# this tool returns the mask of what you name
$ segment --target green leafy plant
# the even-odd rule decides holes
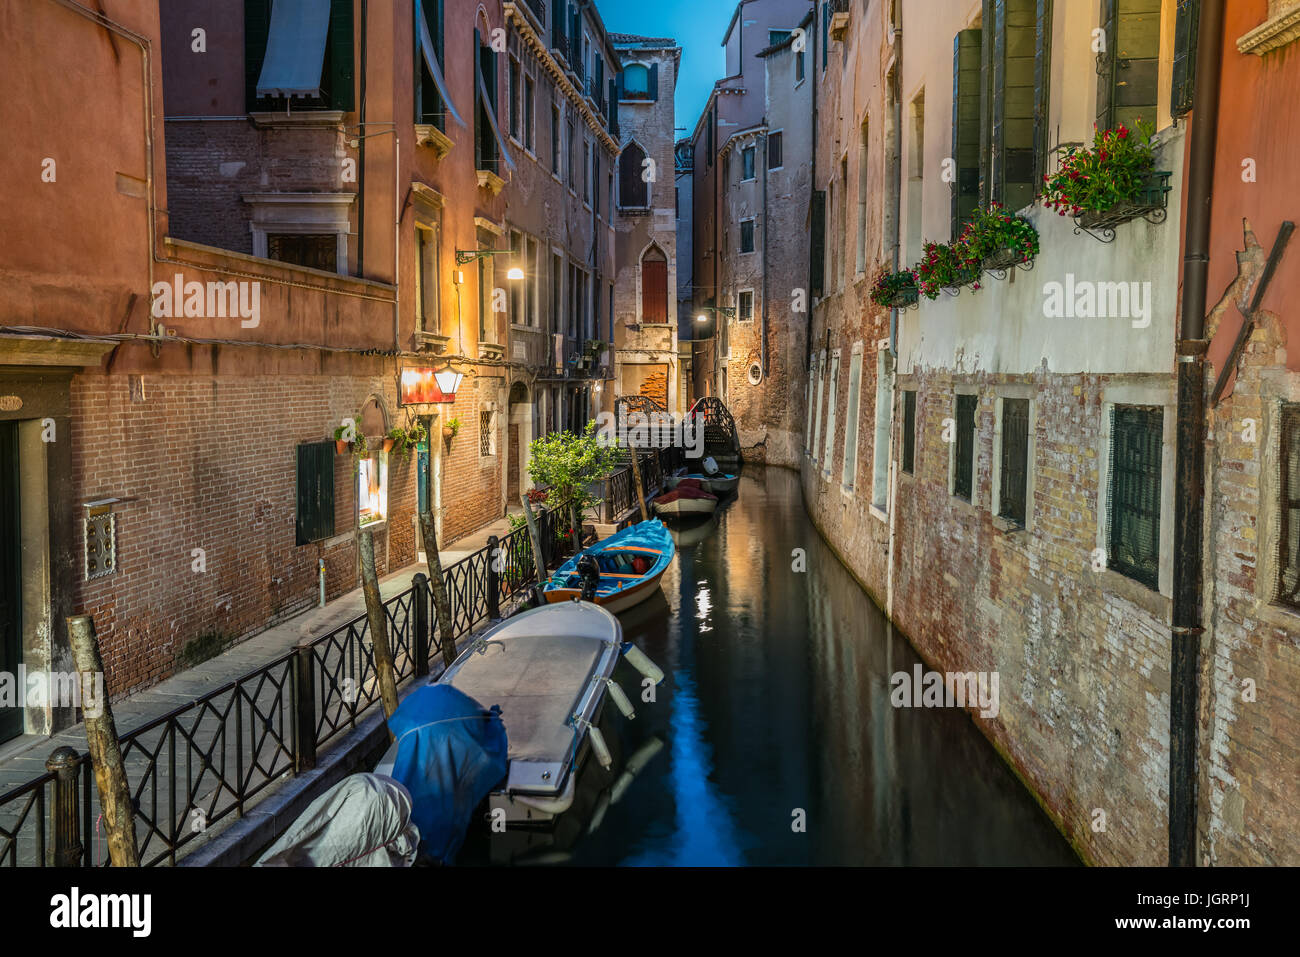
[[[366,437],[358,430],[353,445],[353,456],[356,461],[360,461],[370,457],[370,453]]]
[[[980,269],[990,258],[1006,253],[1011,264],[1027,262],[1038,255],[1040,246],[1037,230],[1027,219],[1009,213],[999,204],[992,204],[989,208],[976,210],[954,247],[961,262],[965,267]]]
[[[917,288],[915,274],[910,270],[893,271],[882,266],[874,279],[870,295],[871,300],[881,306],[892,306],[901,302],[906,305],[917,301]]]
[[[922,259],[913,270],[914,281],[921,295],[931,300],[936,299],[942,288],[959,286],[972,283],[978,288],[979,269],[964,262],[962,254],[953,245],[931,242],[926,242]]]
[[[1072,147],[1066,150],[1058,171],[1044,177],[1044,205],[1062,216],[1111,210],[1116,206],[1135,202],[1155,167],[1154,151],[1151,141],[1154,130],[1152,123],[1139,120],[1136,134],[1123,125],[1111,130],[1096,129],[1092,148]]]
[[[619,463],[619,453],[616,445],[608,445],[600,440],[595,422],[589,422],[583,434],[579,436],[567,431],[541,436],[530,443],[529,474],[534,484],[548,486],[547,506],[563,515],[580,514],[600,501],[591,494],[590,487],[610,473]]]

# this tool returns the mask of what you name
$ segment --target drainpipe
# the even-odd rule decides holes
[[[812,38],[811,50],[806,75],[807,81],[810,85],[811,103],[811,141],[809,211],[814,207],[816,193],[818,126],[817,72],[818,5],[813,3],[812,8],[813,16],[809,33]],[[805,371],[811,374],[811,365],[814,316],[814,308],[811,302],[811,259],[809,260],[809,283],[807,308],[808,316],[805,343]],[[810,254],[813,243],[813,239],[810,234]]]
[[[893,99],[893,127],[894,145],[891,174],[893,189],[893,213],[894,231],[892,255],[892,266],[895,273],[899,270],[901,262],[901,209],[902,159],[901,155],[902,131],[902,103],[901,99],[903,58],[902,29],[901,22],[891,22],[894,52],[894,80],[891,92]],[[890,351],[897,355],[897,334],[900,311],[894,307],[891,311]],[[898,17],[902,16],[901,3],[897,9]]]
[[[760,344],[760,358],[762,374],[765,380],[768,374],[768,325],[769,321],[768,298],[768,241],[769,223],[768,190],[769,168],[768,135],[765,131],[762,136],[762,147],[764,163],[764,173],[762,189],[762,267],[763,271],[762,286],[762,320]]]
[[[365,138],[361,137],[359,146],[358,169],[358,180],[357,273],[358,277],[364,277],[365,199]],[[362,133],[366,129],[367,55],[367,25],[368,21],[367,0],[362,0],[361,7],[360,48],[361,63],[360,78],[360,109],[359,122]]]
[[[1196,745],[1200,640],[1202,633],[1205,405],[1205,355],[1208,344],[1204,336],[1213,183],[1219,110],[1224,0],[1206,0],[1201,7],[1196,72],[1196,104],[1191,119],[1183,274],[1183,289],[1177,355],[1177,414],[1171,662],[1170,761],[1168,828],[1170,866],[1196,866],[1197,796]]]

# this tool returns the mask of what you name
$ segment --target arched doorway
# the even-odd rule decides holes
[[[527,386],[521,381],[516,381],[510,391],[508,413],[509,433],[507,444],[506,509],[519,505],[522,491],[530,486],[527,474],[529,444],[533,437],[533,407]]]

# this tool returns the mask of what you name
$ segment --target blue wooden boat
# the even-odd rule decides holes
[[[584,598],[616,614],[630,608],[654,594],[675,553],[675,544],[668,530],[660,520],[652,520],[633,525],[590,547],[561,566],[542,587],[549,604]]]
[[[694,480],[706,491],[716,495],[723,495],[733,493],[738,486],[740,478],[737,474],[716,473],[711,475],[702,473],[694,473],[682,475],[665,477],[665,485],[671,490],[676,489],[679,483],[685,480]]]

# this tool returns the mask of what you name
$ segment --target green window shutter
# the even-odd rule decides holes
[[[297,504],[296,543],[302,545],[334,536],[334,441],[298,445],[297,454]]]
[[[1011,209],[1018,209],[1032,202],[1035,193],[1034,168],[1036,10],[1037,0],[993,0],[991,59],[991,111],[989,137],[989,202],[1001,203]]]
[[[955,164],[955,179],[952,184],[951,215],[952,239],[957,238],[963,225],[978,206],[980,198],[980,95],[982,31],[978,29],[960,31],[954,38],[954,78],[952,132],[952,151]]]
[[[649,74],[649,93],[651,101],[657,101],[659,97],[659,78],[659,65],[656,63],[650,67]]]
[[[354,111],[354,88],[355,82],[354,63],[353,0],[331,0],[328,42],[330,73],[331,108],[348,112]]]
[[[270,24],[270,0],[245,0],[244,9],[245,64],[246,86],[246,111],[253,112],[257,107],[256,89],[265,56]]]
[[[1193,106],[1199,25],[1200,0],[1180,0],[1177,11],[1171,99],[1171,114],[1179,118],[1189,112]]]
[[[810,265],[811,281],[811,295],[818,297],[823,296],[824,288],[826,225],[826,191],[819,190],[814,193],[811,211],[811,261]]]
[[[979,204],[985,206],[991,202],[992,182],[990,163],[994,92],[993,85],[993,74],[994,0],[983,0],[981,40],[979,168]]]
[[[1034,76],[1034,116],[1033,139],[1034,159],[1033,178],[1033,195],[1038,195],[1047,171],[1050,131],[1050,61],[1052,38],[1052,0],[1037,0]]]
[[[1104,129],[1116,128],[1121,125],[1134,129],[1139,118],[1154,123],[1157,119],[1159,84],[1160,24],[1160,0],[1102,0],[1103,26],[1106,36],[1106,54],[1099,56],[1098,127]]]
[[[1118,0],[1101,0],[1101,16],[1100,27],[1102,31],[1105,47],[1097,56],[1098,87],[1096,124],[1099,129],[1110,129],[1114,123],[1114,100],[1116,32]]]

